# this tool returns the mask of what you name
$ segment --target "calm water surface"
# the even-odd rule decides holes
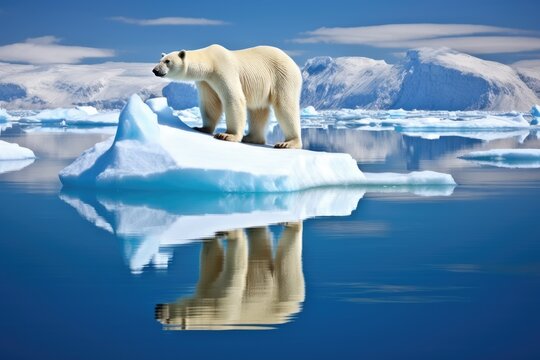
[[[388,131],[365,131],[349,129],[304,129],[304,142],[310,149],[349,152],[365,171],[405,172],[426,169],[451,173],[458,183],[458,187],[320,189],[293,194],[241,195],[181,193],[100,193],[62,189],[56,174],[85,149],[111,135],[103,130],[64,132],[53,129],[22,129],[16,126],[1,133],[0,138],[33,149],[39,158],[33,164],[3,164],[0,176],[0,279],[1,359],[190,358],[284,359],[289,358],[448,359],[540,359],[540,169],[500,169],[458,159],[459,154],[482,149],[516,147],[540,148],[537,133],[488,134],[491,141],[480,140],[478,134],[427,139]]]

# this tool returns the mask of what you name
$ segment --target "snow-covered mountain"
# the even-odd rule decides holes
[[[189,104],[185,107],[194,106],[197,102],[196,90],[192,84],[176,83],[172,84],[165,80],[157,78],[150,72],[154,65],[149,63],[130,63],[108,62],[99,64],[83,65],[24,65],[4,63],[0,63],[0,107],[11,109],[36,109],[60,107],[72,107],[78,105],[92,105],[99,109],[117,109],[123,106],[131,94],[137,93],[144,99],[151,97],[162,96],[162,92],[169,92],[171,96],[171,104],[176,105]]]
[[[401,108],[405,109],[450,110],[529,110],[532,105],[539,102],[537,95],[523,80],[518,71],[507,65],[478,58],[448,49],[421,49],[408,51],[404,60],[393,66],[385,62],[358,57],[348,57],[338,58],[320,57],[308,60],[302,71],[304,80],[302,99],[303,106],[311,105],[319,109],[358,107],[373,109]],[[532,87],[535,83],[531,80],[528,84]]]
[[[308,60],[302,69],[304,81],[301,103],[303,107],[311,105],[318,109],[357,108],[378,109],[477,110],[528,111],[533,104],[540,103],[540,61],[519,62],[511,66],[484,60],[448,49],[421,49],[409,51],[403,60],[396,64],[360,57],[318,57]],[[81,65],[24,65],[0,63],[0,108],[15,109],[35,109],[92,105],[99,109],[120,109],[131,94],[138,93],[143,99],[164,95],[174,109],[184,109],[198,106],[197,93],[193,84],[170,82],[155,77],[151,72],[153,63],[130,63],[109,62],[101,64]]]

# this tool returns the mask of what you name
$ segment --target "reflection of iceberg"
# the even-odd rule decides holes
[[[489,165],[508,168],[540,168],[540,149],[492,149],[494,150],[479,151],[471,152],[466,154],[459,157],[466,160],[472,160],[483,165]]]
[[[278,150],[265,147],[220,141],[187,128],[179,119],[175,127],[159,125],[158,118],[167,117],[165,123],[171,123],[172,111],[166,111],[166,103],[153,100],[149,108],[138,96],[133,95],[121,114],[118,129],[115,138],[97,144],[60,172],[60,179],[65,186],[136,189],[189,189],[209,191],[242,192],[266,192],[293,191],[322,186],[372,184],[358,168],[357,164],[349,154],[316,152],[304,150]],[[451,176],[446,174],[426,173],[420,184],[455,184]],[[409,180],[392,185],[410,184]],[[404,180],[403,176],[393,178]]]
[[[164,193],[123,193],[63,192],[61,198],[76,209],[80,215],[97,226],[116,235],[124,240],[127,260],[133,272],[139,272],[152,262],[163,266],[163,259],[169,257],[167,247],[188,243],[194,240],[213,237],[215,233],[232,229],[262,226],[271,224],[295,221],[317,216],[345,216],[351,213],[364,193],[362,189],[316,189],[308,191],[291,193],[266,194]]]
[[[155,318],[163,324],[167,330],[191,330],[266,329],[272,325],[288,322],[294,314],[299,312],[305,297],[304,277],[302,267],[302,222],[286,223],[281,234],[274,257],[272,246],[272,234],[267,227],[233,230],[205,242],[201,249],[200,277],[194,295],[181,298],[173,303],[156,305]],[[227,241],[226,250],[222,244]]]
[[[9,172],[22,170],[24,168],[30,165],[34,162],[34,159],[26,159],[22,160],[10,160],[0,161],[0,174]]]

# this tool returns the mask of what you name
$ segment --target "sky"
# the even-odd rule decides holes
[[[343,1],[339,0],[315,1],[274,0],[270,1],[191,1],[147,2],[102,0],[84,1],[23,1],[3,0],[0,4],[0,62],[41,64],[64,63],[96,63],[108,61],[141,62],[159,61],[160,53],[183,49],[196,49],[216,43],[231,49],[237,49],[260,45],[271,45],[284,49],[301,65],[306,59],[316,56],[362,56],[396,62],[408,48],[446,46],[486,59],[509,63],[529,59],[540,59],[540,2],[529,0],[444,0],[416,0]]]

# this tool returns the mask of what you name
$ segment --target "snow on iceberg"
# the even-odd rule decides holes
[[[495,150],[477,151],[460,156],[461,159],[472,160],[484,165],[490,165],[499,167],[514,168],[540,168],[540,149],[493,149]]]
[[[270,192],[293,191],[322,186],[372,184],[359,169],[354,159],[349,154],[318,152],[303,150],[279,150],[264,146],[257,146],[221,141],[183,126],[175,128],[158,124],[158,119],[163,113],[154,113],[137,95],[133,95],[121,113],[116,137],[97,144],[60,172],[60,179],[65,186],[136,189],[187,189],[209,191],[240,192]],[[424,179],[421,172],[412,178],[406,175],[393,178],[393,185],[407,185],[420,180],[422,184],[455,184],[451,176],[444,174],[426,173]]]
[[[0,140],[0,161],[22,160],[29,159],[35,159],[36,157],[32,150],[24,147],[18,146],[20,145],[14,143],[10,143]]]

